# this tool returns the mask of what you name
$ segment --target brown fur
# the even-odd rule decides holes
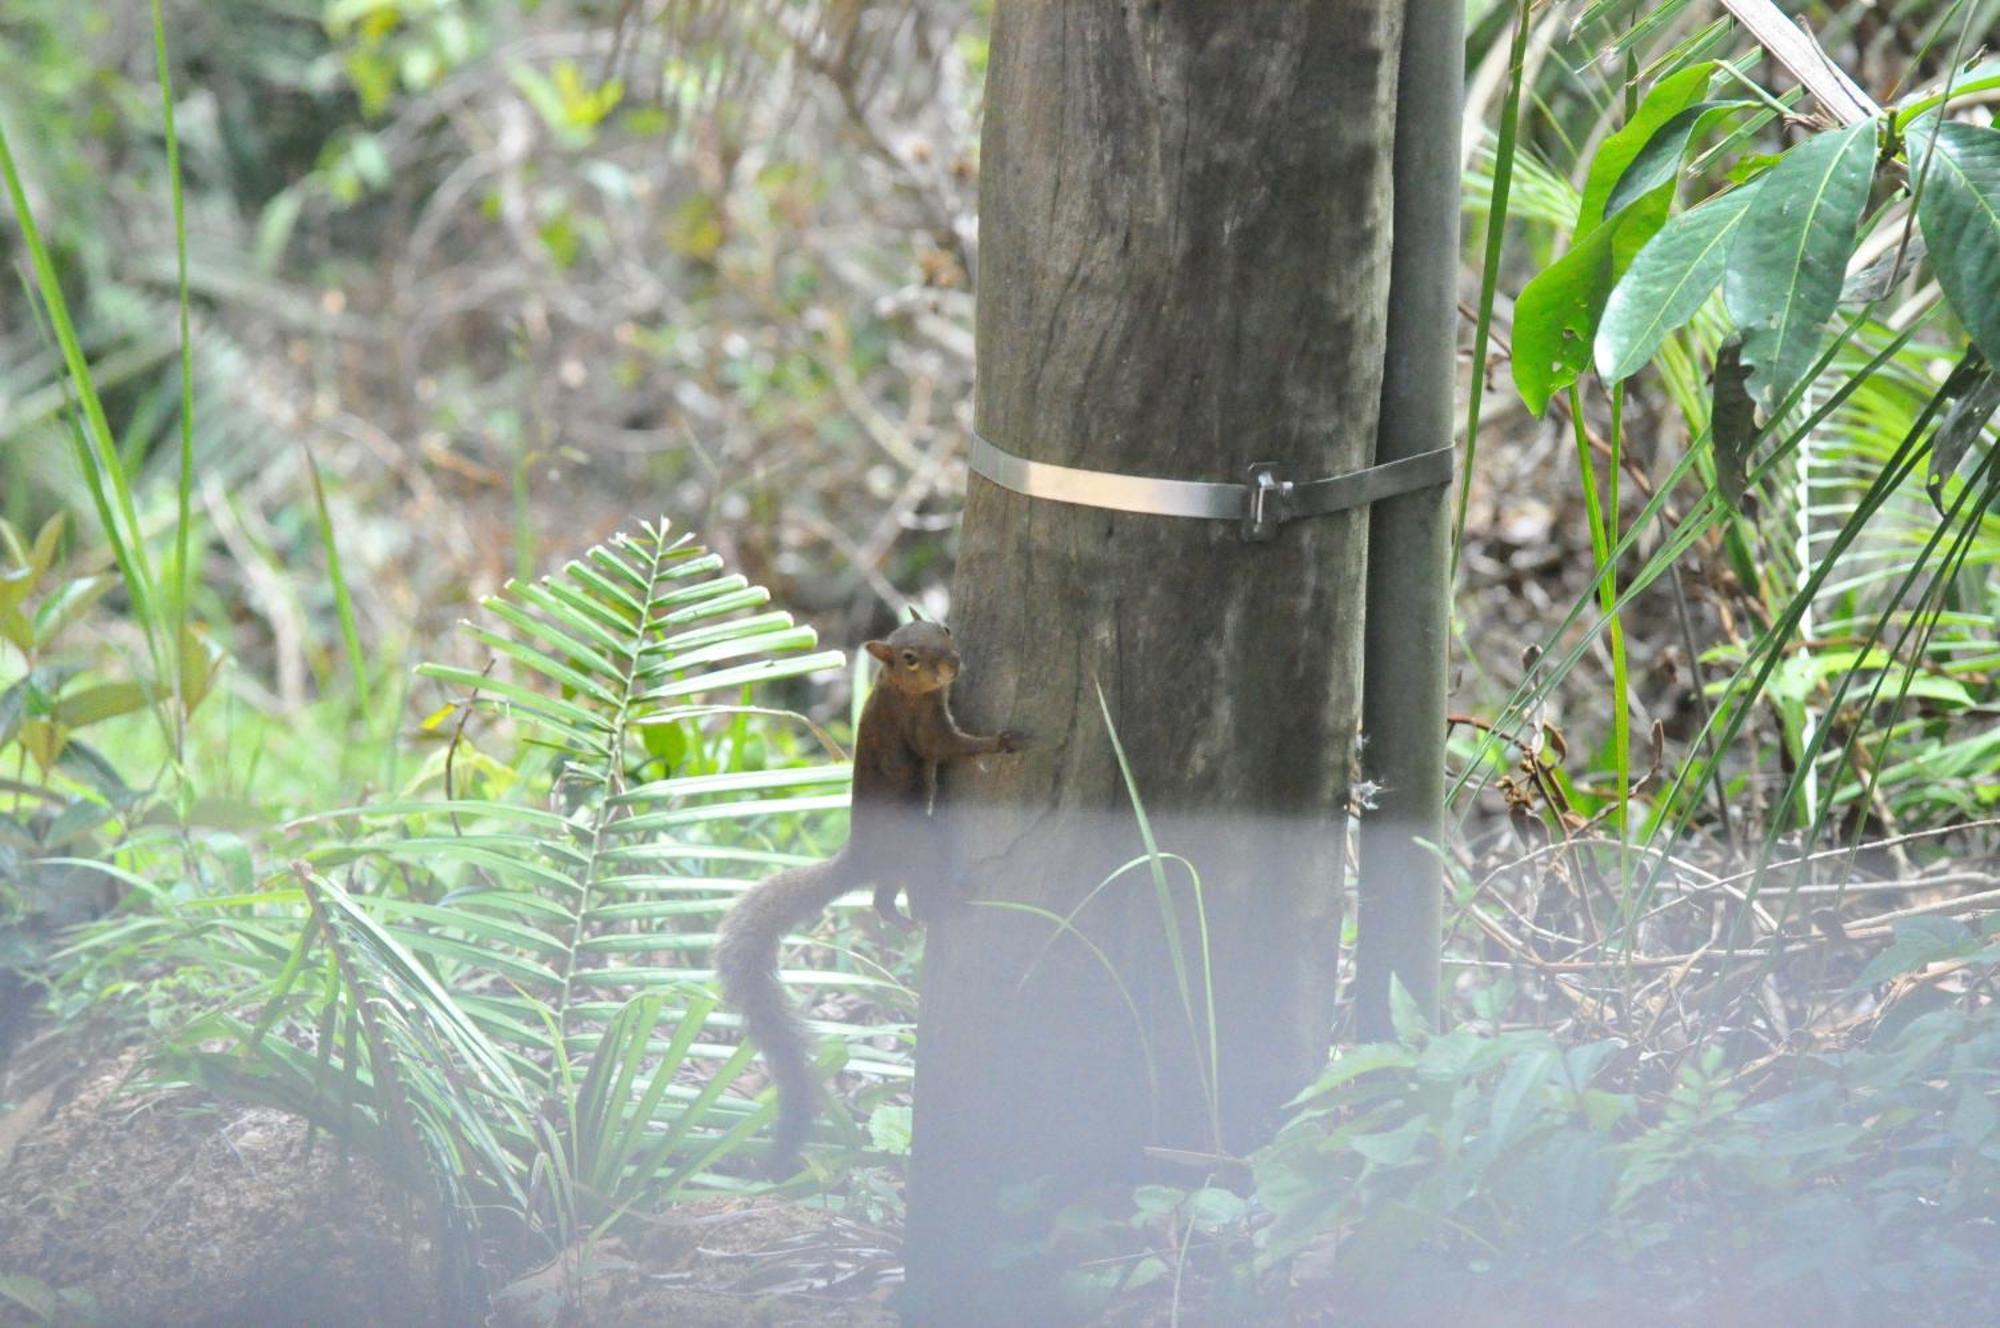
[[[714,962],[726,1001],[740,1013],[763,1055],[781,1100],[770,1169],[777,1175],[792,1170],[815,1113],[808,1033],[777,979],[777,952],[784,935],[808,922],[847,889],[872,882],[876,910],[901,928],[912,925],[897,908],[897,893],[910,887],[912,912],[923,916],[922,899],[942,867],[927,820],[940,764],[948,759],[1020,750],[1024,740],[1012,732],[983,737],[960,731],[950,715],[947,692],[960,667],[949,630],[939,624],[916,621],[865,647],[881,666],[856,732],[849,841],[833,859],[777,873],[744,895],[723,918]]]

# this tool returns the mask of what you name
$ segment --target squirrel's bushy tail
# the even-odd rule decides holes
[[[741,1015],[751,1038],[758,1044],[780,1098],[769,1169],[774,1177],[792,1171],[815,1114],[815,1085],[811,1070],[810,1035],[777,979],[778,948],[787,933],[801,927],[857,882],[845,851],[829,860],[780,872],[757,885],[732,906],[721,923],[713,958],[725,1001]]]

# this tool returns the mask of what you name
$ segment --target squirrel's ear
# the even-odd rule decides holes
[[[885,641],[879,640],[873,640],[864,644],[867,652],[879,661],[886,664],[892,662],[894,654],[892,647]]]

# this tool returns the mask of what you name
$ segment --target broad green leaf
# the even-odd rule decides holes
[[[1543,413],[1551,396],[1573,383],[1591,362],[1593,342],[1609,296],[1619,274],[1619,254],[1627,249],[1627,237],[1649,237],[1661,227],[1671,200],[1663,188],[1584,237],[1567,254],[1527,284],[1517,299],[1512,362],[1516,388],[1534,413]]]
[[[648,702],[665,700],[819,672],[843,666],[847,660],[841,651],[825,651],[807,657],[765,661],[687,678],[648,691],[639,699]]]
[[[1574,382],[1589,361],[1592,339],[1612,285],[1612,242],[1617,226],[1600,226],[1571,248],[1562,258],[1534,278],[1522,290],[1516,302],[1512,363],[1515,385],[1527,406],[1539,416],[1552,396]]]
[[[1558,1048],[1549,1046],[1531,1050],[1515,1057],[1494,1093],[1489,1114],[1487,1142],[1492,1150],[1506,1150],[1533,1124],[1534,1098],[1548,1081],[1552,1072],[1560,1065],[1561,1057]]]
[[[1418,1114],[1390,1131],[1355,1136],[1349,1143],[1353,1151],[1377,1166],[1387,1168],[1402,1166],[1414,1159],[1431,1123],[1425,1117]]]
[[[1247,1214],[1247,1200],[1228,1190],[1213,1186],[1207,1186],[1190,1193],[1186,1206],[1186,1216],[1196,1230],[1216,1231],[1242,1221]]]
[[[812,627],[798,626],[710,643],[695,649],[666,655],[659,659],[650,659],[638,673],[639,681],[650,683],[663,674],[681,672],[727,659],[754,654],[774,654],[800,649],[809,649],[817,643],[817,633]]]
[[[1943,293],[1989,362],[2000,364],[2000,129],[1949,121],[1937,127],[1930,162],[1918,202],[1919,219]],[[1912,164],[1921,163],[1926,153],[1917,150],[1917,140],[1931,145],[1931,134],[1912,142]]]
[[[1682,159],[1692,141],[1708,128],[1735,113],[1756,108],[1760,103],[1748,100],[1701,101],[1684,108],[1662,124],[1634,157],[1611,191],[1605,206],[1607,213],[1614,213],[1659,186],[1673,182],[1678,174]]]
[[[152,693],[145,685],[128,681],[99,684],[63,696],[56,706],[55,717],[60,724],[72,729],[81,728],[106,719],[133,712],[146,706],[152,698]]]
[[[1950,407],[1939,426],[1933,444],[1930,473],[1927,481],[1935,501],[1941,501],[1942,486],[1988,423],[2000,409],[2000,374],[1990,374]]]
[[[518,710],[563,728],[566,735],[580,736],[591,731],[609,732],[612,726],[602,718],[585,708],[521,685],[483,675],[476,671],[450,666],[426,663],[418,666],[419,675],[464,687],[479,695],[481,699],[495,698],[508,703]]]
[[[1920,916],[1896,921],[1892,927],[1894,938],[1890,946],[1875,956],[1854,980],[1849,990],[1858,990],[1893,977],[1919,970],[1932,963],[1969,954],[1978,949],[1978,943],[1970,929],[1950,918]]]
[[[1407,1042],[1413,1042],[1434,1031],[1434,1022],[1399,979],[1392,974],[1390,988],[1390,1007],[1393,1025],[1399,1037]]]
[[[849,764],[740,771],[668,779],[639,785],[609,799],[614,805],[664,800],[677,802],[688,798],[718,793],[768,790],[782,788],[802,788],[820,785],[846,785],[852,774]]]
[[[1992,59],[1963,72],[1950,81],[1951,95],[1955,98],[1963,98],[2000,87],[2000,59]],[[1944,102],[1944,87],[1938,85],[1913,94],[1897,105],[1893,119],[1896,129],[1902,130],[1925,113]]]
[[[1715,65],[1711,60],[1694,64],[1655,83],[1628,122],[1604,141],[1593,157],[1581,200],[1576,231],[1579,238],[1648,190],[1630,190],[1624,203],[1614,204],[1610,200],[1636,160],[1667,125],[1706,93]]]
[[[1750,394],[1767,415],[1773,414],[1813,362],[1822,335],[1821,326],[1835,310],[1872,176],[1876,124],[1872,120],[1824,132],[1789,151],[1770,172],[1758,195],[1766,204],[1747,212],[1730,250],[1723,282],[1725,305],[1740,331]]]
[[[687,605],[661,616],[658,621],[668,624],[679,624],[734,611],[741,608],[760,607],[769,600],[769,592],[762,587],[733,585],[742,578],[721,578],[683,591],[656,597],[655,604],[660,606]]]
[[[1963,1148],[1974,1149],[1984,1143],[2000,1125],[2000,1109],[1995,1106],[1982,1084],[1972,1082],[1961,1085],[1946,1128]]]
[[[650,640],[641,648],[642,658],[650,659],[654,656],[692,648],[737,635],[774,630],[793,625],[792,615],[783,611],[775,610],[770,612],[670,633]]]
[[[617,705],[617,698],[611,688],[594,676],[548,653],[517,641],[499,632],[474,624],[466,624],[463,628],[466,634],[533,671],[564,686],[573,695],[580,695],[610,706]]]
[[[1525,285],[1516,302],[1512,364],[1517,391],[1537,415],[1544,411],[1551,396],[1573,383],[1590,362],[1593,340],[1610,291],[1631,260],[1664,224],[1671,206],[1671,179],[1606,213],[1612,191],[1647,144],[1668,121],[1703,95],[1714,65],[1704,61],[1657,83],[1628,124],[1607,139],[1593,158],[1568,253]]]
[[[1696,313],[1720,281],[1735,231],[1759,191],[1755,182],[1705,202],[1668,222],[1640,251],[1610,295],[1600,321],[1594,349],[1597,370],[1607,383],[1618,383],[1649,362],[1661,342]]]
[[[1933,504],[1942,516],[1945,512],[1944,485],[2000,406],[2000,374],[1980,361],[1979,352],[1975,349],[1968,351],[1952,378],[1963,378],[1959,393],[1940,421],[1933,438],[1926,484]],[[1951,393],[1954,384],[1948,379],[1944,391]],[[1968,369],[1969,363],[1977,363],[1977,368]]]

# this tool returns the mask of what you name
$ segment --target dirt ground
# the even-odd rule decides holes
[[[381,1181],[320,1137],[308,1152],[303,1121],[273,1109],[223,1106],[194,1094],[126,1091],[140,1058],[130,1052],[111,1062],[76,1067],[39,1085],[9,1085],[9,1113],[0,1117],[0,1276],[28,1277],[65,1296],[59,1321],[143,1325],[414,1325],[434,1322],[426,1243]],[[35,1322],[7,1306],[0,1322]]]
[[[802,1205],[765,1200],[715,1199],[679,1205],[666,1215],[643,1222],[635,1232],[598,1243],[591,1251],[575,1251],[514,1283],[495,1297],[494,1328],[540,1328],[551,1324],[601,1328],[805,1328],[808,1324],[841,1328],[895,1328],[898,1319],[885,1303],[900,1279],[899,1253],[867,1229]]]
[[[43,1322],[168,1328],[415,1327],[449,1322],[438,1304],[423,1216],[359,1158],[344,1158],[322,1132],[308,1149],[304,1121],[274,1109],[223,1104],[193,1092],[134,1089],[140,1054],[66,1065],[44,1046],[33,1068],[0,1084],[0,1328]],[[789,1325],[891,1328],[897,1320],[885,1303],[901,1276],[895,1243],[870,1229],[797,1204],[718,1198],[690,1203],[519,1276],[494,1293],[493,1328],[654,1328],[784,1328]]]

